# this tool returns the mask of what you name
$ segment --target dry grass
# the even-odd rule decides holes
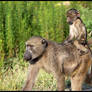
[[[14,63],[12,68],[10,68],[10,66],[8,67],[8,64],[7,66],[5,66],[9,68],[6,68],[3,67],[0,72],[1,73],[0,78],[0,90],[3,91],[12,91],[21,90],[25,81],[27,76],[27,72],[28,66],[29,64],[25,62],[21,61],[23,60],[19,61],[18,59],[14,59],[12,60],[13,62]],[[54,79],[52,74],[49,74],[45,72],[42,70],[40,70],[39,74],[38,74],[36,82],[34,87],[33,90],[56,90],[56,80]]]
[[[7,62],[7,64],[3,67],[2,68],[1,70],[0,68],[0,91],[20,91],[22,88],[26,79],[27,75],[28,67],[29,63],[25,62],[22,60],[19,61],[16,57],[15,59],[11,59],[8,61]],[[56,89],[56,81],[52,74],[49,74],[42,70],[41,69],[37,77],[35,84],[33,88],[33,91],[39,91],[37,90],[42,91],[55,91]],[[9,64],[8,62],[13,62],[11,63],[13,64]],[[67,82],[68,84],[68,81]]]

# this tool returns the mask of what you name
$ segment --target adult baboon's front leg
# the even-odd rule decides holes
[[[26,82],[23,88],[23,91],[31,91],[33,86],[34,86],[35,80],[39,71],[39,68],[37,66],[33,65],[31,66],[30,64],[29,69],[29,70]]]
[[[64,91],[65,89],[65,78],[63,74],[60,74],[56,76],[57,82],[57,90],[60,91]]]

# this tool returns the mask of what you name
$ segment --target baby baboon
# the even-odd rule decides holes
[[[81,50],[81,52],[86,54],[87,52],[88,54],[89,49],[91,51],[87,43],[87,33],[86,28],[82,20],[81,20],[79,11],[78,11],[75,9],[70,9],[69,11],[68,9],[66,16],[67,14],[67,21],[69,24],[70,28],[69,35],[65,41],[64,43],[71,42],[73,42],[76,47],[80,50]],[[86,46],[88,47],[85,47]]]
[[[89,53],[84,55],[80,57],[78,53],[78,51],[73,45],[69,44],[68,46],[66,45],[62,45],[55,42],[50,41],[42,38],[43,37],[37,37],[35,36],[31,38],[26,42],[26,50],[24,54],[24,59],[30,63],[29,67],[29,71],[27,79],[22,91],[29,90],[31,91],[35,82],[35,80],[40,69],[44,69],[46,72],[51,73],[54,75],[57,81],[57,87],[58,91],[64,91],[65,87],[65,76],[70,76],[71,78],[71,87],[73,91],[80,91],[82,87],[82,83],[83,83],[87,72],[89,67],[91,64],[90,55]]]

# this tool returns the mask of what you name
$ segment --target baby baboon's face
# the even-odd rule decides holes
[[[78,11],[75,9],[72,9],[68,10],[66,14],[67,16],[67,21],[69,24],[73,24],[74,21],[79,17],[80,17],[80,15],[79,11]]]
[[[47,41],[44,39],[40,37],[33,37],[29,39],[26,43],[26,50],[24,54],[24,58],[26,61],[30,61],[30,62],[34,59],[35,59],[40,56],[42,55],[45,50],[47,46]]]

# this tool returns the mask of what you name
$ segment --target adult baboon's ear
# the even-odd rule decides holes
[[[42,39],[42,44],[43,44],[47,47],[48,46],[48,42],[44,39]]]
[[[46,40],[44,39],[42,39],[42,44],[45,44],[46,42]]]

